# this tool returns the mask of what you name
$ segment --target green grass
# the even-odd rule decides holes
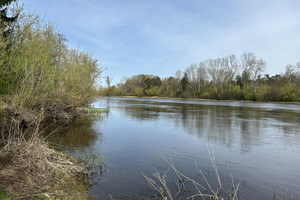
[[[92,115],[100,115],[101,113],[105,113],[109,112],[109,108],[88,108],[89,114]]]
[[[11,198],[12,197],[8,194],[4,188],[0,187],[0,199],[3,200],[10,200]]]

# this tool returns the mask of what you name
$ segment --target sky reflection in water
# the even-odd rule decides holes
[[[106,98],[95,103],[94,107],[109,107],[110,111],[102,117],[82,120],[49,138],[50,142],[65,146],[66,151],[77,150],[86,150],[102,154],[106,159],[106,168],[105,173],[95,179],[99,184],[92,187],[91,192],[97,199],[106,198],[111,194],[115,199],[123,195],[131,197],[142,196],[149,196],[153,194],[141,173],[150,176],[155,169],[163,173],[169,168],[164,159],[172,159],[176,167],[182,170],[185,174],[198,180],[202,180],[195,168],[195,162],[204,171],[209,181],[213,186],[217,184],[207,150],[207,145],[213,148],[219,172],[225,188],[229,188],[231,172],[236,183],[242,183],[240,194],[248,199],[272,199],[275,190],[281,199],[288,187],[288,194],[292,193],[294,197],[300,196],[299,188],[300,182],[300,135],[298,131],[300,127],[300,106],[281,104],[206,101],[140,99]],[[171,186],[176,179],[170,171],[168,175]]]

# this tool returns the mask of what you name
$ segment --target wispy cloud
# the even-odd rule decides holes
[[[42,14],[47,13],[47,18],[57,24],[62,33],[66,35],[71,45],[78,45],[94,54],[104,66],[109,68],[105,73],[115,78],[113,82],[118,82],[122,76],[129,76],[140,73],[149,73],[164,76],[171,76],[179,68],[183,69],[191,63],[234,53],[238,55],[245,51],[250,51],[265,59],[268,64],[266,73],[274,74],[283,71],[286,64],[300,61],[299,53],[300,49],[300,21],[300,2],[296,0],[284,0],[262,1],[254,0],[248,1],[230,0],[226,1],[222,0],[205,1],[201,0],[174,0],[170,1],[154,0],[128,0],[124,1],[110,0],[85,0],[44,1],[32,0],[24,0],[25,9],[36,10]]]

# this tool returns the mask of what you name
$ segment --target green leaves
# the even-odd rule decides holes
[[[42,108],[48,112],[73,108],[80,105],[86,104],[95,98],[95,82],[102,71],[98,66],[97,61],[89,54],[77,49],[71,49],[67,47],[64,36],[55,29],[52,24],[41,21],[38,16],[32,15],[22,15],[17,22],[17,28],[13,30],[15,36],[12,45],[9,49],[0,51],[1,62],[0,74],[1,78],[0,85],[0,94],[4,96],[16,107],[21,107],[38,111]],[[5,42],[5,37],[0,37],[0,45]]]

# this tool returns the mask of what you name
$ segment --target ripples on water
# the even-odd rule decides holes
[[[281,200],[287,189],[287,194],[293,194],[294,200],[300,196],[300,136],[299,132],[300,124],[300,105],[259,103],[212,101],[169,100],[147,99],[106,98],[95,103],[94,107],[109,107],[109,112],[100,118],[86,119],[79,120],[74,124],[49,137],[49,141],[60,147],[66,151],[79,153],[87,151],[102,154],[106,159],[106,166],[105,173],[99,173],[95,180],[99,183],[92,187],[90,193],[98,199],[108,198],[110,193],[116,199],[123,196],[131,197],[144,196],[150,197],[153,193],[141,173],[150,176],[154,169],[163,173],[169,168],[164,159],[172,159],[176,167],[185,174],[197,180],[202,180],[195,168],[195,163],[204,172],[212,186],[217,186],[216,178],[213,173],[210,159],[207,150],[207,146],[213,147],[218,169],[225,189],[229,187],[232,173],[236,183],[242,183],[239,194],[247,199],[273,199],[274,189]],[[172,188],[176,179],[169,171],[168,180]]]

